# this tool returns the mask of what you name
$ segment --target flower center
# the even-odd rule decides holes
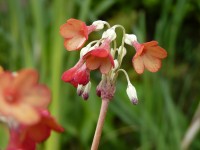
[[[12,89],[6,89],[4,92],[4,96],[5,100],[9,103],[13,103],[17,101],[19,97],[19,94],[16,90]]]

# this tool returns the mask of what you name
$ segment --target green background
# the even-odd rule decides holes
[[[85,101],[76,95],[76,89],[70,85],[61,81],[61,74],[66,70],[72,67],[77,61],[79,56],[79,52],[69,52],[64,49],[63,40],[59,33],[59,27],[71,17],[83,20],[88,26],[94,21],[99,19],[107,21],[112,25],[117,24],[123,25],[128,33],[133,33],[137,35],[139,42],[157,40],[162,47],[168,52],[168,57],[164,59],[162,69],[156,73],[151,73],[147,71],[142,75],[138,75],[132,67],[131,60],[134,54],[134,48],[127,46],[127,54],[124,61],[123,68],[127,70],[131,80],[137,90],[139,100],[139,104],[135,106],[131,104],[126,93],[127,81],[121,73],[117,82],[117,88],[115,96],[110,104],[99,148],[99,150],[108,150],[112,149],[121,150],[179,150],[180,146],[187,129],[193,120],[200,119],[200,107],[199,103],[200,95],[200,84],[199,80],[200,72],[200,0],[103,0],[99,1],[91,0],[0,0],[0,65],[7,70],[17,71],[23,68],[34,68],[38,70],[40,74],[40,81],[48,85],[52,92],[52,101],[50,108],[52,115],[56,117],[59,123],[63,125],[66,130],[63,134],[52,133],[51,137],[45,142],[39,145],[37,149],[46,150],[85,150],[90,148],[98,116],[101,100],[95,93],[96,86],[100,80],[100,75],[99,71],[92,72],[91,77],[92,87],[89,100]],[[8,137],[6,125],[0,124],[0,149],[7,145]],[[200,134],[198,133],[192,142],[189,149],[194,150],[200,149]],[[92,33],[88,41],[100,38],[100,33]],[[120,40],[122,33],[119,29],[118,34],[118,39]],[[195,118],[192,116],[197,112]]]

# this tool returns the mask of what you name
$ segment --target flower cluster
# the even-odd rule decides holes
[[[64,45],[67,50],[70,51],[80,50],[80,58],[76,65],[70,69],[64,72],[62,76],[62,80],[71,84],[75,87],[77,87],[77,91],[78,95],[81,95],[84,99],[88,99],[89,91],[91,86],[90,79],[90,71],[98,69],[102,75],[102,80],[97,87],[97,95],[104,99],[111,99],[115,91],[115,84],[119,71],[122,71],[126,76],[128,83],[127,89],[127,93],[129,98],[133,104],[137,104],[138,102],[136,91],[134,86],[130,82],[129,78],[125,70],[120,68],[124,57],[126,54],[126,49],[124,46],[125,44],[130,45],[135,48],[136,52],[132,59],[132,64],[135,70],[138,74],[142,74],[145,68],[151,72],[157,72],[161,67],[161,60],[167,56],[167,52],[163,48],[159,46],[157,41],[152,41],[145,43],[140,44],[137,40],[136,35],[132,34],[126,34],[125,29],[120,25],[115,25],[111,27],[107,22],[99,20],[92,23],[92,25],[88,26],[83,22],[79,20],[74,19],[70,19],[60,27],[60,33],[64,39]],[[103,30],[106,25],[108,29],[103,32],[101,39],[91,42],[83,48],[83,46],[88,39],[89,34],[94,31]],[[123,31],[122,44],[117,48],[116,40],[115,40],[117,36],[115,32],[116,28],[121,28]]]
[[[9,128],[10,134],[10,138],[9,143],[6,150],[16,150],[20,149],[25,150],[36,150],[36,144],[41,142],[47,139],[50,135],[51,130],[59,132],[63,132],[63,128],[58,124],[50,114],[47,109],[49,102],[50,104],[51,97],[50,90],[44,85],[38,83],[38,78],[39,78],[38,74],[35,70],[29,69],[24,69],[14,73],[8,71],[4,71],[1,67],[0,72],[0,121],[6,123]]]

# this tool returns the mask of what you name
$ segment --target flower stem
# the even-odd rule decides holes
[[[109,99],[102,99],[102,102],[99,116],[98,121],[96,128],[95,134],[93,140],[91,148],[91,150],[97,150],[99,145],[100,140],[103,127],[105,118],[106,116],[107,111],[109,102]]]

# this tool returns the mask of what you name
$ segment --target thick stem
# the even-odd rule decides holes
[[[99,117],[98,122],[96,128],[95,134],[93,140],[91,148],[91,150],[97,150],[99,145],[100,140],[103,127],[105,118],[106,116],[107,111],[109,102],[109,99],[102,99],[102,101]]]

